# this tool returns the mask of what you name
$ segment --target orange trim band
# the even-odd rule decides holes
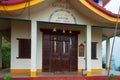
[[[110,16],[104,12],[102,11],[101,11],[91,4],[86,1],[88,0],[79,0],[82,4],[91,10],[95,13],[110,21],[115,22],[116,22],[116,18],[115,18],[111,16]],[[117,21],[120,22],[120,19]]]
[[[40,72],[42,72],[42,69],[37,69],[38,74]]]
[[[30,77],[36,77],[37,73],[38,72],[31,72],[30,75]]]
[[[30,73],[31,72],[30,69],[11,69],[10,72],[13,73]],[[42,72],[42,69],[37,69],[38,74],[40,72]]]
[[[82,69],[78,69],[78,72],[82,72]]]
[[[0,10],[5,11],[5,10],[9,11],[21,9],[26,7],[30,7],[28,6],[28,2],[24,1],[26,2],[18,3],[20,4],[7,5],[0,5]],[[30,2],[30,6],[32,6],[39,3],[43,2],[45,0],[31,0]]]
[[[87,76],[91,76],[92,74],[92,72],[91,71],[87,71]]]
[[[10,72],[13,73],[29,73],[30,71],[30,69],[11,69]]]
[[[102,72],[102,69],[92,69],[92,72]]]
[[[93,72],[98,72],[98,73],[102,72],[102,69],[100,68],[94,68],[90,71]],[[78,72],[82,72],[82,69],[78,69]]]

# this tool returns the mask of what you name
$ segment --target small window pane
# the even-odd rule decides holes
[[[92,47],[91,51],[91,55],[92,53],[91,58],[93,59],[97,59],[97,55],[95,54],[97,54],[96,49],[97,51],[97,44],[96,46],[97,42],[92,42],[92,46],[91,49]]]
[[[19,57],[17,58],[30,58],[31,56],[31,40],[29,39],[18,39],[19,45]]]
[[[79,55],[80,57],[84,57],[84,46],[85,45],[81,44],[79,46]]]

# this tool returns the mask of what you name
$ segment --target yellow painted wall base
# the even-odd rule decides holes
[[[42,72],[42,69],[37,69],[37,72]]]
[[[31,72],[30,75],[30,77],[36,77],[37,73],[38,72]]]
[[[30,71],[30,69],[11,69],[10,72],[13,73],[29,73]]]
[[[78,69],[78,72],[82,72],[82,69]]]
[[[102,69],[92,69],[92,72],[102,72]]]
[[[11,69],[10,72],[13,73],[30,73],[30,69]],[[37,69],[37,72],[42,72],[42,69]]]
[[[107,65],[106,70],[110,70],[110,66],[109,68]]]
[[[87,76],[91,76],[92,74],[92,72],[91,71],[87,71]]]
[[[91,76],[93,72],[96,72],[101,73],[102,71],[102,69],[98,68],[100,69],[92,69],[91,71],[87,71],[86,75],[89,76]],[[82,69],[78,69],[78,72],[82,72]]]
[[[92,72],[102,72],[102,69],[98,68],[100,69],[92,69]],[[78,69],[78,72],[82,72],[82,69]]]

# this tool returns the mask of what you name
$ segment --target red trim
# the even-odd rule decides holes
[[[92,0],[86,0],[86,1],[101,11],[112,17],[116,17],[115,18],[119,15],[112,13],[112,12],[107,10],[103,7],[99,5]]]
[[[29,1],[27,0],[4,0],[0,2],[2,3],[1,4],[11,5],[14,4],[20,3],[25,1]]]

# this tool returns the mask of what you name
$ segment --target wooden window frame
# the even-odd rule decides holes
[[[18,42],[18,50],[19,48],[18,53],[18,57],[16,58],[20,58],[29,59],[31,58],[31,39],[25,39],[17,38]]]
[[[79,46],[79,55],[80,57],[84,57],[84,47],[85,49],[84,44],[81,43]]]
[[[97,42],[92,42],[91,45],[91,59],[98,59],[97,56]]]

